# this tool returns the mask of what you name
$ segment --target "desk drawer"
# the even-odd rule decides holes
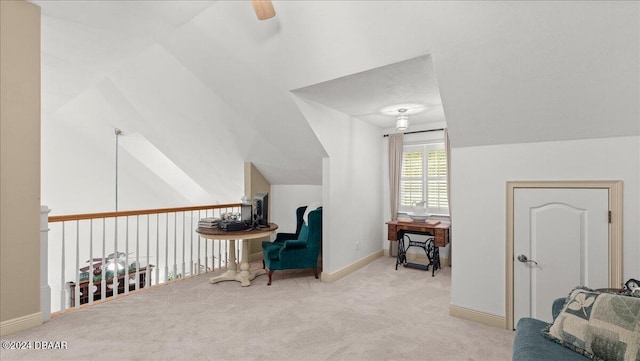
[[[434,245],[437,247],[444,247],[448,244],[447,239],[448,238],[445,229],[437,228],[435,229],[434,230]]]
[[[388,226],[388,240],[391,241],[397,241],[397,230],[395,226],[389,225]]]

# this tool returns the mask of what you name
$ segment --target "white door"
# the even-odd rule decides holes
[[[570,290],[580,285],[592,288],[605,288],[608,284],[608,222],[608,189],[530,188],[516,188],[514,192],[514,259],[513,263],[514,301],[514,328],[521,317],[532,317],[551,322],[551,304],[554,299],[568,295]]]

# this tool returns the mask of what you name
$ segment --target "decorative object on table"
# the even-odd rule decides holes
[[[226,212],[227,213],[222,213],[220,216],[221,220],[225,221],[230,220],[237,220],[241,219],[241,215],[240,213]]]
[[[420,222],[426,221],[430,216],[431,215],[427,213],[426,202],[426,201],[422,200],[424,201],[414,202],[412,208],[413,212],[409,212],[408,215],[412,220]]]
[[[427,214],[416,214],[411,212],[407,215],[413,220],[419,222],[425,222],[431,216]]]
[[[201,219],[198,224],[198,227],[207,228],[213,228],[218,227],[219,221],[220,223],[220,218],[216,217],[207,217]]]
[[[413,213],[419,215],[426,215],[427,213],[427,209],[426,202],[427,201],[424,200],[415,202],[414,203],[412,207]]]
[[[259,226],[267,227],[268,225],[269,212],[268,199],[268,193],[256,193],[254,196],[254,216]]]

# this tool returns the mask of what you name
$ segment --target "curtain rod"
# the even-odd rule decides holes
[[[439,131],[443,131],[444,129],[445,128],[441,128],[439,129],[424,130],[418,131],[405,132],[402,134],[412,134],[428,132]],[[388,134],[384,134],[383,137],[387,137],[390,135]]]

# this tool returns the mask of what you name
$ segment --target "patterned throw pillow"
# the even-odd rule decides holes
[[[546,328],[542,332],[544,336],[559,343],[564,346],[595,360],[606,360],[635,361],[640,360],[640,298],[608,293],[602,293],[589,289],[578,287],[571,292],[561,312],[555,320],[553,324]]]

